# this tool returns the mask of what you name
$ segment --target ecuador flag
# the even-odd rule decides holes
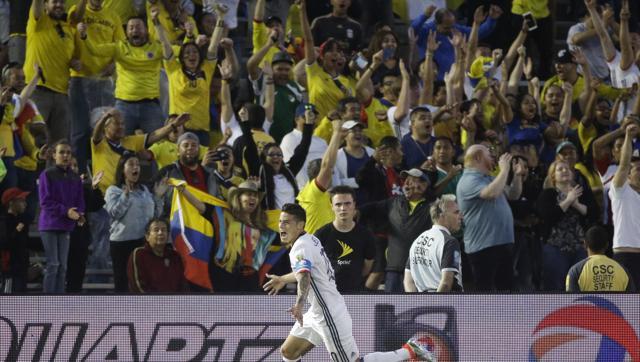
[[[219,224],[225,222],[223,217],[214,217],[212,221],[200,214],[197,208],[190,203],[181,192],[173,192],[170,223],[171,235],[176,251],[181,255],[185,270],[185,278],[192,283],[207,289],[212,290],[209,274],[209,262],[212,249],[214,245],[214,235],[217,235],[223,242],[225,226]],[[215,207],[216,214],[222,213],[222,208],[227,208],[227,203],[219,199],[188,185],[183,181],[172,179],[170,181],[174,186],[184,185],[191,194],[204,203],[209,204]],[[218,246],[224,248],[223,244]]]

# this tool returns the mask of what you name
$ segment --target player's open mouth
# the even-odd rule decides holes
[[[286,232],[282,232],[281,230],[280,234],[280,238],[282,239],[286,238],[287,234]]]

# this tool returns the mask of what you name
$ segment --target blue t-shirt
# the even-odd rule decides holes
[[[432,154],[435,141],[435,137],[430,136],[428,143],[421,143],[413,139],[410,134],[406,134],[401,141],[401,145],[403,153],[403,169],[419,168],[427,159]]]
[[[547,125],[542,122],[538,122],[532,125],[523,126],[520,117],[516,117],[507,125],[507,132],[509,144],[515,143],[526,144],[534,144],[539,151],[543,141],[543,135]]]
[[[493,177],[482,173],[474,169],[465,169],[457,187],[456,194],[459,206],[464,218],[464,232],[465,252],[474,253],[490,247],[514,243],[514,233],[513,216],[505,194],[504,193],[494,199],[485,200],[480,197],[481,191],[493,181]]]

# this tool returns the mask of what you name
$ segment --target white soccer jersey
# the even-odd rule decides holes
[[[616,55],[608,64],[610,72],[611,83],[613,87],[621,89],[627,89],[633,87],[633,85],[640,82],[640,70],[634,62],[627,70],[622,70],[620,66],[621,58],[621,53],[616,50]],[[621,123],[625,115],[631,113],[638,94],[637,94],[632,98],[628,99],[626,102],[622,102],[617,116],[618,118],[618,123]]]
[[[311,290],[308,296],[308,301],[311,306],[310,311],[313,317],[318,319],[326,317],[326,312],[333,316],[339,316],[347,310],[343,297],[338,291],[335,282],[335,273],[319,239],[312,235],[305,233],[298,238],[294,244],[289,254],[292,270],[295,272],[311,272]]]
[[[461,256],[459,243],[449,232],[445,227],[435,224],[432,228],[422,233],[413,243],[410,249],[406,269],[410,271],[415,284],[419,292],[432,291],[436,291],[440,283],[443,271],[451,271],[455,273],[454,284],[451,291],[462,291]]]
[[[303,327],[296,321],[289,335],[308,340],[314,345],[324,344],[331,356],[331,361],[342,362],[353,362],[359,359],[359,351],[352,334],[352,321],[345,304],[343,297],[339,294],[335,282],[335,274],[330,262],[319,240],[311,234],[303,234],[295,242],[290,252],[290,261],[294,272],[306,272],[311,274],[311,289],[308,295],[308,300],[311,306],[309,310],[303,315]]]

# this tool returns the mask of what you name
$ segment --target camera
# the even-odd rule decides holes
[[[221,161],[228,160],[230,156],[229,153],[229,151],[224,149],[218,149],[220,150],[216,150],[212,155],[210,159],[213,161]]]

